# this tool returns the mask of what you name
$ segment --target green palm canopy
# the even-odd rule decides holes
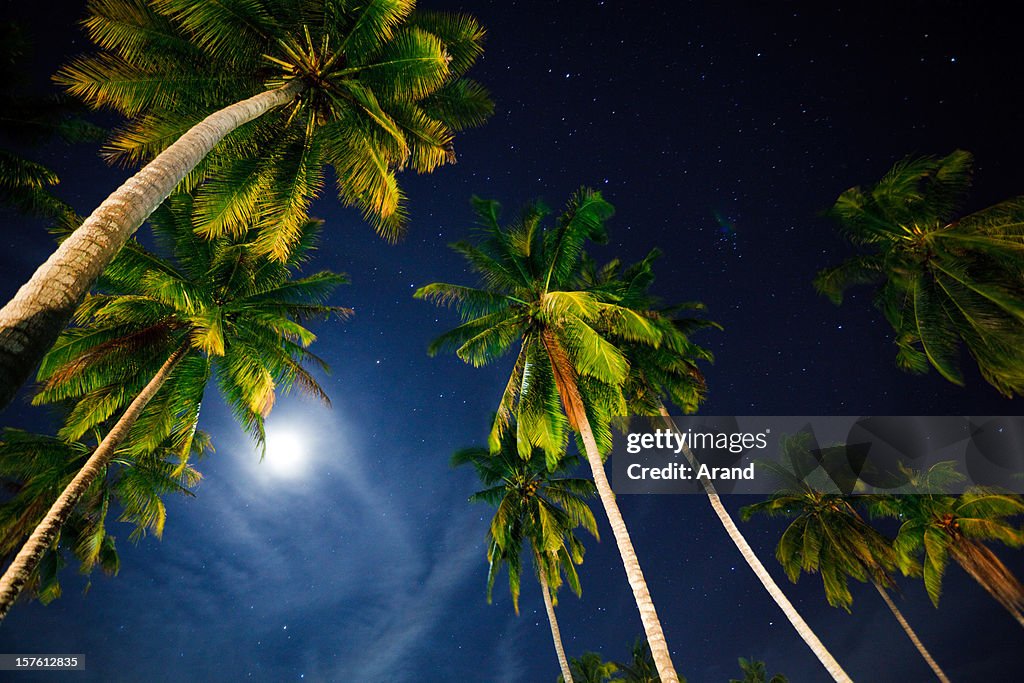
[[[585,548],[574,532],[579,526],[598,538],[596,521],[585,499],[596,495],[592,480],[565,476],[580,464],[576,456],[563,457],[552,472],[547,469],[543,455],[524,460],[520,457],[512,433],[506,433],[502,440],[502,447],[496,455],[486,448],[467,448],[453,454],[452,466],[471,465],[485,488],[470,496],[470,502],[485,502],[496,509],[487,533],[487,554],[489,565],[487,595],[489,603],[494,582],[503,566],[508,568],[510,592],[515,610],[518,615],[522,570],[521,553],[524,545],[528,545],[538,575],[554,596],[564,579],[577,596],[582,592],[576,565],[582,564]]]
[[[758,463],[764,474],[772,477],[778,487],[768,500],[745,506],[741,511],[742,518],[747,521],[756,514],[793,519],[785,530],[776,548],[776,557],[791,581],[797,582],[802,572],[820,573],[826,597],[830,605],[850,611],[853,598],[848,586],[848,577],[890,588],[894,585],[890,575],[897,567],[896,554],[889,540],[866,522],[855,509],[849,497],[821,490],[808,479],[806,472],[814,467],[815,459],[808,449],[807,434],[784,438],[781,447],[785,463],[768,462]],[[907,572],[912,574],[914,567],[908,563]]]
[[[528,460],[536,448],[544,453],[548,470],[555,469],[568,444],[568,427],[577,434],[615,538],[661,678],[669,683],[677,680],[665,637],[625,524],[605,472],[603,458],[611,448],[610,418],[627,414],[627,402],[623,392],[630,373],[630,363],[618,344],[623,342],[658,346],[663,338],[659,328],[644,316],[621,304],[616,294],[600,287],[580,289],[582,253],[587,241],[606,241],[605,221],[613,214],[613,207],[597,192],[584,187],[575,193],[552,225],[544,225],[549,209],[539,202],[528,204],[510,226],[502,227],[498,202],[473,199],[480,220],[478,240],[451,245],[466,258],[481,283],[479,287],[436,282],[418,289],[414,296],[457,308],[464,322],[433,342],[430,353],[448,349],[476,367],[497,360],[518,345],[518,353],[498,407],[489,442],[492,453],[500,450],[502,434],[514,431],[519,456]]]
[[[942,683],[949,683],[948,677],[925,646],[890,596],[888,591],[896,587],[892,572],[899,566],[906,575],[920,576],[920,564],[910,556],[900,559],[891,541],[863,519],[857,510],[856,503],[868,504],[879,499],[875,496],[851,496],[828,492],[834,487],[817,485],[824,474],[817,457],[810,450],[811,439],[807,433],[784,438],[781,453],[788,463],[760,463],[765,473],[774,478],[779,488],[768,500],[743,507],[741,511],[744,521],[759,513],[793,520],[783,533],[776,549],[776,556],[791,581],[796,582],[802,572],[820,573],[826,597],[830,605],[850,612],[853,598],[848,586],[848,577],[872,584],[927,665]],[[837,445],[831,452],[842,453],[846,448]]]
[[[80,117],[85,108],[64,95],[41,95],[30,92],[26,78],[30,45],[26,39],[23,26],[3,21],[0,25],[0,81],[5,85],[0,91],[0,171],[0,205],[11,207],[26,214],[72,223],[75,219],[73,209],[53,195],[51,190],[60,182],[57,173],[26,156],[25,149],[53,139],[65,142],[98,142],[103,139],[104,131]]]
[[[570,668],[574,683],[608,683],[621,679],[613,678],[618,671],[618,667],[614,662],[604,661],[599,653],[591,652],[585,652],[580,658],[570,658]],[[565,683],[564,676],[559,676],[556,683]]]
[[[611,416],[627,414],[623,389],[631,366],[613,339],[658,346],[662,334],[647,318],[617,303],[618,295],[600,285],[585,290],[579,276],[583,248],[587,241],[606,242],[605,223],[614,211],[598,192],[584,188],[575,193],[552,227],[541,226],[550,209],[538,202],[526,206],[518,219],[506,228],[501,227],[498,202],[473,199],[480,222],[477,242],[457,242],[451,247],[463,255],[482,281],[480,288],[437,282],[418,289],[414,296],[457,308],[464,322],[432,343],[430,354],[449,349],[466,362],[478,367],[493,361],[519,346],[513,371],[501,399],[489,443],[492,451],[498,451],[501,435],[514,424],[520,456],[529,458],[534,448],[542,449],[552,469],[566,449],[569,425],[576,429],[585,415],[604,454],[612,444],[608,423]],[[576,397],[560,396],[559,383],[565,387],[570,380],[577,386]]]
[[[548,470],[542,453],[525,460],[520,457],[513,432],[503,434],[500,452],[492,455],[488,448],[468,448],[455,453],[451,461],[454,466],[471,464],[485,488],[469,497],[471,502],[485,502],[496,508],[487,533],[487,557],[488,561],[487,598],[490,603],[494,582],[502,567],[507,567],[510,593],[518,616],[522,568],[522,549],[527,546],[542,593],[558,661],[564,676],[571,677],[554,608],[557,603],[557,592],[564,580],[578,597],[582,593],[576,566],[583,561],[584,547],[574,532],[580,527],[598,537],[596,521],[586,501],[597,492],[592,481],[565,476],[579,464],[579,458],[571,456],[561,459],[553,471]]]
[[[113,109],[128,119],[105,146],[110,160],[131,164],[148,161],[210,113],[268,90],[293,83],[296,95],[287,103],[236,129],[189,177],[189,185],[206,176],[211,181],[199,188],[193,220],[196,230],[207,237],[247,230],[258,217],[257,249],[283,259],[300,238],[309,203],[324,187],[324,165],[333,168],[341,201],[358,207],[383,235],[394,240],[404,224],[403,196],[395,174],[406,167],[425,173],[454,160],[454,132],[483,122],[493,108],[482,86],[462,78],[482,51],[483,30],[470,15],[414,11],[416,0],[312,0],[91,0],[83,27],[100,51],[78,58],[62,68],[56,79],[91,106]]]
[[[581,268],[580,289],[604,291],[611,300],[640,314],[659,330],[662,339],[658,346],[621,340],[617,344],[629,361],[630,373],[624,388],[630,415],[660,416],[665,408],[664,401],[670,401],[686,413],[694,413],[707,396],[707,383],[698,362],[713,362],[714,356],[709,350],[695,343],[690,337],[703,328],[723,329],[719,324],[697,316],[705,307],[701,302],[689,302],[666,306],[649,291],[654,279],[653,267],[662,252],[655,248],[641,261],[624,267],[618,259],[600,266],[585,256]]]
[[[743,674],[743,679],[730,679],[729,683],[788,683],[788,679],[783,674],[778,674],[768,677],[766,664],[762,661],[740,657],[738,660],[739,666]]]
[[[152,452],[128,457],[123,453],[115,455],[107,466],[104,476],[97,478],[87,490],[69,517],[55,545],[41,559],[36,576],[30,578],[27,587],[44,605],[61,596],[60,571],[67,565],[63,555],[70,553],[78,560],[80,573],[88,574],[98,567],[108,574],[116,574],[120,567],[115,537],[110,533],[109,516],[119,510],[116,521],[134,525],[128,539],[136,542],[150,532],[158,538],[163,534],[167,511],[161,496],[174,493],[191,496],[202,475],[190,464],[182,465],[178,454],[163,446]],[[14,555],[54,501],[86,461],[94,446],[6,428],[0,436],[0,483],[7,497],[0,509],[0,558],[5,564]],[[192,443],[194,455],[213,449],[206,434],[198,432]]]
[[[1024,198],[1014,198],[963,217],[957,213],[970,185],[972,157],[968,152],[957,151],[941,159],[930,157],[904,160],[893,167],[880,182],[866,190],[856,186],[842,193],[829,213],[839,221],[841,233],[862,252],[839,265],[819,272],[814,286],[838,305],[848,287],[859,284],[876,284],[875,303],[894,330],[899,368],[921,374],[933,366],[946,380],[963,385],[959,361],[960,344],[965,344],[985,379],[1007,397],[1024,392]]]
[[[90,295],[78,308],[75,326],[65,331],[44,359],[38,374],[43,386],[33,401],[71,406],[60,437],[74,441],[111,419],[114,424],[46,514],[0,580],[0,618],[5,615],[73,509],[119,449],[131,455],[152,451],[168,439],[184,465],[192,446],[206,384],[213,375],[237,419],[261,445],[264,441],[264,420],[279,393],[297,385],[327,401],[326,395],[304,364],[325,365],[307,349],[316,336],[302,324],[307,319],[334,315],[346,317],[351,311],[323,302],[347,278],[327,271],[301,278],[293,276],[313,245],[318,221],[305,221],[298,244],[286,261],[256,255],[251,245],[257,230],[204,242],[192,230],[193,199],[187,195],[175,195],[153,215],[153,229],[174,257],[164,259],[135,244],[127,245],[103,275],[100,293]]]
[[[649,647],[643,637],[638,637],[633,644],[631,651],[631,658],[629,662],[616,662],[617,669],[623,683],[661,683]],[[686,683],[685,678],[680,676],[681,683]]]
[[[6,406],[71,317],[78,303],[128,239],[175,188],[197,192],[193,228],[206,238],[258,229],[251,248],[283,261],[300,240],[310,203],[323,190],[329,165],[342,203],[356,206],[384,237],[397,239],[405,223],[404,199],[396,174],[407,167],[425,173],[454,160],[454,135],[460,129],[482,123],[493,109],[485,89],[463,77],[480,54],[484,31],[473,18],[462,14],[414,12],[415,0],[90,0],[84,26],[98,51],[75,59],[60,70],[56,79],[91,107],[112,109],[128,119],[105,148],[109,159],[128,164],[149,162],[99,205],[0,310],[0,407]]]
[[[44,359],[37,376],[42,387],[33,400],[34,404],[67,403],[73,405],[59,436],[76,440],[121,411],[134,399],[164,361],[180,348],[186,351],[164,386],[143,412],[126,439],[135,450],[148,451],[170,436],[182,455],[187,455],[208,380],[213,376],[236,417],[259,444],[264,439],[263,420],[274,404],[278,393],[297,385],[327,401],[326,395],[304,364],[325,368],[325,364],[307,349],[316,337],[302,322],[328,316],[347,317],[351,310],[323,303],[338,286],[348,281],[344,275],[324,271],[300,278],[293,277],[313,249],[319,222],[307,220],[302,229],[302,240],[287,262],[255,255],[250,247],[256,231],[206,242],[192,232],[193,200],[189,195],[175,195],[153,214],[150,222],[159,242],[171,254],[166,259],[133,242],[126,246],[101,278],[99,291],[87,297],[76,314],[76,326],[67,329]]]
[[[1024,514],[1024,499],[1021,495],[984,487],[970,487],[960,496],[942,493],[950,484],[963,482],[964,477],[951,462],[942,462],[923,472],[907,472],[912,488],[922,492],[909,495],[877,497],[872,500],[871,510],[874,515],[899,518],[902,522],[894,546],[902,569],[909,574],[920,562],[925,586],[932,601],[937,606],[941,595],[943,578],[950,560],[956,563],[1008,611],[1017,622],[1024,627],[1024,585],[986,544],[999,542],[1013,548],[1024,548],[1024,532],[1013,521]]]

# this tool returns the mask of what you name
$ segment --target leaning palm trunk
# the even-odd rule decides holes
[[[565,354],[552,334],[544,334],[543,341],[551,362],[556,385],[571,427],[580,434],[593,475],[594,482],[618,547],[658,674],[662,683],[678,683],[678,677],[673,665],[663,630],[624,521],[607,478],[603,462],[584,407],[574,375],[564,362]]]
[[[1024,587],[1004,563],[987,547],[958,533],[955,537],[950,549],[950,556],[995,599],[1002,605],[1019,624],[1024,628]]]
[[[169,377],[174,367],[188,351],[187,343],[179,347],[167,360],[128,407],[118,421],[103,439],[78,473],[63,491],[31,534],[0,580],[0,621],[4,618],[38,565],[43,555],[57,537],[63,525],[82,496],[97,478],[102,475],[117,449],[146,406]]]
[[[538,573],[545,605],[548,617],[557,658],[562,672],[564,683],[575,683],[572,676],[564,650],[559,628],[554,609],[547,578],[543,565],[538,560]]]
[[[942,683],[950,683],[949,679],[925,647],[885,589],[876,581],[871,581],[877,590],[886,604],[924,660]]]
[[[756,555],[721,502],[720,497],[710,480],[702,477],[700,480],[712,508],[740,553],[770,595],[776,602],[797,632],[837,683],[852,683],[850,678],[787,598]],[[669,428],[678,433],[678,429],[663,403],[660,407],[660,414]],[[684,443],[683,452],[690,464],[695,466],[696,461],[692,452]]]
[[[293,99],[305,86],[300,80],[293,80],[285,85],[228,106],[212,114],[193,127],[110,195],[59,247],[0,311],[0,410],[7,405],[63,329],[80,300],[124,244],[187,174],[193,170],[220,140],[240,126]]]

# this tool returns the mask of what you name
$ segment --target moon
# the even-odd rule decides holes
[[[278,478],[293,479],[299,479],[305,475],[309,465],[309,453],[306,441],[296,428],[280,427],[275,429],[268,429],[266,439],[266,455],[263,463],[271,474]]]

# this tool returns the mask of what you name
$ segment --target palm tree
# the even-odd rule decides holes
[[[802,571],[821,574],[826,597],[830,605],[850,611],[852,597],[847,582],[848,576],[862,582],[871,582],[926,663],[941,682],[948,683],[948,678],[906,620],[887,592],[896,585],[891,575],[897,564],[896,553],[890,541],[862,519],[847,496],[824,492],[797,473],[804,471],[797,462],[817,463],[807,449],[807,435],[798,435],[783,441],[783,454],[790,459],[790,466],[774,463],[762,463],[763,467],[780,481],[780,489],[767,500],[743,507],[741,513],[745,521],[757,513],[794,519],[783,533],[776,550],[776,556],[791,581],[796,582]],[[907,564],[908,571],[917,568]]]
[[[689,339],[693,332],[709,327],[720,328],[716,323],[692,316],[692,312],[703,310],[703,304],[693,302],[664,308],[648,291],[654,280],[653,263],[661,254],[653,250],[644,260],[625,269],[616,260],[600,268],[592,265],[585,269],[583,281],[594,287],[600,287],[619,302],[643,315],[661,330],[663,342],[658,346],[626,343],[620,346],[630,361],[630,373],[626,389],[630,415],[658,416],[673,432],[679,430],[665,405],[670,401],[688,413],[695,412],[706,394],[706,383],[697,361],[713,361],[712,354]],[[701,477],[700,482],[714,512],[746,562],[804,641],[836,681],[850,681],[849,677],[792,604],[756,555],[722,502],[711,480]],[[683,453],[692,466],[697,466],[692,451],[684,444]]]
[[[741,657],[737,660],[744,676],[743,679],[730,679],[730,683],[788,683],[788,679],[783,674],[775,674],[769,680],[767,677],[767,671],[765,662],[756,660],[749,660]]]
[[[510,592],[517,615],[521,578],[521,551],[524,543],[529,544],[537,578],[541,587],[557,657],[566,683],[573,681],[566,658],[554,609],[557,602],[555,596],[564,576],[570,588],[579,596],[582,591],[575,566],[583,562],[584,547],[573,531],[581,526],[596,537],[598,533],[595,519],[585,500],[595,493],[592,481],[564,476],[578,465],[578,458],[565,456],[551,472],[547,469],[543,453],[525,460],[519,456],[512,432],[505,432],[499,453],[492,455],[488,448],[468,448],[455,453],[452,459],[453,466],[471,464],[485,488],[469,497],[471,502],[486,502],[496,508],[487,535],[487,555],[490,566],[487,585],[487,598],[490,603],[493,584],[503,564],[508,568]]]
[[[0,408],[4,407],[67,322],[78,303],[116,253],[153,210],[184,180],[188,190],[205,177],[209,182],[198,190],[193,226],[205,236],[244,232],[259,218],[255,249],[283,260],[300,237],[310,202],[323,189],[325,164],[332,166],[342,203],[357,206],[385,238],[396,239],[404,223],[404,201],[395,173],[406,167],[425,173],[454,160],[454,132],[481,123],[493,109],[484,88],[462,77],[480,54],[484,31],[471,16],[413,11],[416,0],[369,0],[365,2],[270,0],[91,0],[84,27],[99,52],[76,59],[61,69],[56,79],[91,107],[111,109],[129,119],[106,146],[112,161],[148,164],[102,203],[0,311]]]
[[[605,222],[614,211],[598,192],[584,188],[575,193],[553,228],[540,227],[548,210],[537,202],[526,207],[520,219],[508,229],[501,228],[497,201],[473,200],[482,225],[479,244],[459,243],[454,245],[481,277],[482,289],[438,282],[418,289],[415,297],[458,306],[464,322],[432,343],[430,353],[449,348],[465,361],[478,367],[503,355],[519,341],[519,353],[499,405],[489,444],[492,451],[498,451],[500,436],[514,426],[520,455],[527,459],[535,447],[544,451],[549,470],[555,467],[567,444],[567,425],[578,434],[615,539],[660,676],[667,683],[677,680],[664,634],[623,519],[605,473],[602,455],[611,449],[610,416],[625,414],[626,405],[622,390],[629,374],[629,362],[609,338],[658,345],[661,333],[647,319],[608,300],[601,289],[575,290],[584,242],[605,240]]]
[[[1024,198],[1015,198],[957,219],[957,210],[970,184],[971,154],[957,150],[945,158],[907,159],[895,165],[878,184],[866,191],[856,186],[842,193],[830,213],[838,219],[844,236],[864,251],[838,266],[820,272],[814,282],[817,289],[840,305],[846,287],[857,284],[877,283],[875,302],[893,328],[898,349],[896,361],[900,369],[924,374],[931,365],[948,381],[963,385],[958,359],[960,343],[965,344],[985,379],[1006,396],[1024,393],[1024,357],[1019,350],[1024,343],[1024,263],[1020,255],[1024,242]]]
[[[956,562],[983,588],[1006,609],[1017,622],[1024,626],[1024,586],[985,543],[996,540],[1014,548],[1024,547],[1024,532],[1009,520],[1024,513],[1024,499],[1019,495],[982,487],[970,487],[959,497],[943,493],[950,484],[965,481],[952,462],[941,462],[926,472],[907,472],[911,489],[920,492],[915,494],[873,497],[870,509],[872,514],[903,519],[894,545],[900,569],[911,575],[919,556],[923,555],[922,572],[926,589],[933,603],[937,606],[941,595],[943,578],[950,559]]]
[[[59,547],[53,545],[41,559],[37,573],[28,580],[28,587],[44,605],[61,596],[59,573],[65,564],[62,549],[78,558],[81,573],[88,574],[98,565],[106,574],[117,574],[120,565],[114,538],[108,531],[107,517],[113,508],[122,508],[117,520],[135,525],[129,539],[136,542],[148,533],[161,537],[166,519],[166,509],[160,496],[171,493],[190,495],[202,476],[191,464],[180,462],[176,453],[164,446],[156,451],[129,458],[117,453],[107,467],[107,472],[92,483],[70,515],[58,539]],[[0,561],[9,561],[53,502],[87,460],[93,447],[81,442],[68,442],[52,437],[7,428],[0,437],[0,482],[9,495],[0,509]],[[200,431],[192,441],[193,454],[199,455],[212,448],[206,435]]]
[[[607,683],[622,680],[614,676],[618,670],[618,666],[613,662],[604,662],[599,653],[586,652],[579,658],[570,658],[570,669],[576,683]],[[557,683],[568,683],[560,675]]]
[[[621,680],[625,683],[661,683],[656,670],[649,646],[642,637],[638,637],[634,643],[631,653],[631,661],[628,663],[616,662],[617,669],[623,676]],[[685,678],[680,675],[680,682],[685,683]]]
[[[0,26],[0,79],[5,85],[0,94],[0,161],[0,204],[14,208],[23,213],[58,220],[65,224],[75,224],[76,218],[70,206],[53,195],[50,190],[59,183],[58,175],[48,168],[8,148],[37,144],[56,138],[66,142],[99,142],[103,136],[103,130],[78,116],[84,108],[64,96],[29,94],[24,86],[25,60],[29,47],[22,27],[5,21]]]
[[[189,454],[207,381],[215,373],[222,394],[248,432],[262,445],[264,433],[263,419],[273,407],[277,391],[297,385],[326,401],[326,395],[302,363],[321,361],[306,349],[316,336],[300,324],[303,319],[332,315],[347,316],[351,311],[322,303],[346,278],[326,271],[299,279],[291,278],[313,244],[318,222],[310,221],[304,226],[301,241],[287,262],[252,254],[252,234],[203,242],[192,231],[192,197],[180,195],[170,198],[152,218],[156,235],[174,251],[174,260],[163,259],[135,244],[127,245],[100,281],[109,292],[89,296],[77,311],[78,326],[65,331],[43,361],[38,375],[42,386],[35,403],[74,403],[58,436],[73,441],[122,412],[83,467],[52,506],[0,580],[0,618],[6,612],[79,499],[102,472],[122,442],[129,455],[153,450],[167,439],[183,459]]]
[[[707,391],[706,379],[698,366],[699,362],[713,362],[714,354],[689,339],[693,333],[706,328],[722,329],[719,324],[694,315],[705,309],[701,302],[689,302],[666,307],[648,292],[654,280],[653,265],[663,253],[655,248],[641,261],[626,268],[616,259],[600,267],[585,255],[578,287],[592,291],[600,290],[604,296],[644,317],[660,331],[661,343],[656,346],[622,339],[618,345],[628,359],[630,372],[625,386],[625,392],[631,415],[661,416],[667,399],[688,413],[694,413],[705,399]],[[601,328],[602,333],[614,334],[614,330]]]

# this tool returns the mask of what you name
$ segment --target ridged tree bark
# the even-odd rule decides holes
[[[128,407],[114,426],[106,435],[78,473],[63,491],[31,534],[0,580],[0,621],[5,617],[47,550],[57,537],[64,523],[85,492],[104,471],[117,449],[146,406],[169,377],[174,367],[188,351],[187,343],[179,347],[167,360]]]
[[[562,672],[564,683],[575,683],[573,679],[565,653],[556,616],[554,611],[554,607],[549,588],[547,577],[542,564],[538,559],[537,563],[539,579],[546,608],[557,658]]]
[[[662,683],[678,683],[678,676],[674,668],[663,630],[624,521],[607,478],[602,459],[588,419],[573,371],[565,362],[566,357],[557,340],[551,332],[544,332],[543,341],[550,359],[557,388],[570,425],[580,434],[592,472],[594,482],[614,536],[641,619],[654,662]]]
[[[754,552],[722,503],[720,497],[711,481],[702,477],[700,481],[713,510],[742,556],[769,594],[773,598],[797,632],[837,683],[852,683],[851,679],[820,640],[784,594]],[[668,427],[678,434],[678,429],[664,405],[660,405],[660,412]],[[691,465],[695,465],[696,461],[692,451],[684,444],[683,453]]]
[[[938,678],[943,683],[950,683],[949,679],[919,639],[916,633],[909,624],[885,589],[878,583],[873,580],[873,584],[890,610],[922,657]]]
[[[212,114],[194,126],[111,194],[93,212],[54,252],[0,311],[0,411],[8,405],[19,388],[28,378],[69,320],[78,303],[123,245],[179,183],[224,137],[240,126],[291,100],[305,88],[301,80],[293,80],[285,85],[228,106]]]

